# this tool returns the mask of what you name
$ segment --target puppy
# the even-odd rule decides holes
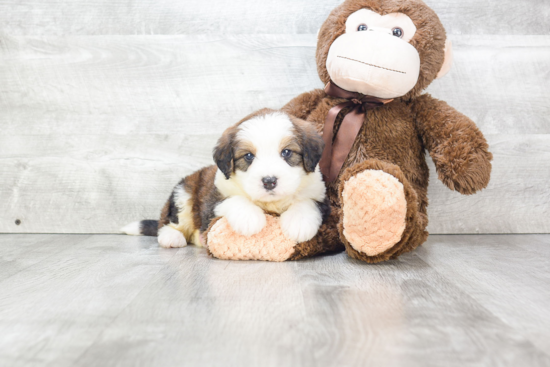
[[[214,149],[213,156],[216,164],[202,169],[184,178],[174,189],[164,207],[159,221],[147,220],[132,223],[121,229],[124,233],[132,235],[157,235],[160,247],[183,247],[190,243],[201,246],[204,242],[200,237],[215,217],[225,217],[235,232],[247,236],[258,234],[266,224],[266,213],[280,215],[281,227],[286,236],[297,242],[307,241],[316,234],[324,218],[329,215],[330,207],[325,195],[326,190],[318,165],[324,144],[322,139],[311,125],[304,121],[275,110],[263,109],[248,116],[224,132]]]

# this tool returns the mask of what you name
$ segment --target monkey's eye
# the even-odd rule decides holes
[[[392,32],[393,36],[400,38],[402,38],[402,37],[404,33],[402,29],[398,27],[394,28],[393,27]]]
[[[357,29],[359,31],[366,31],[368,30],[368,26],[365,24],[360,24]]]
[[[248,153],[244,155],[244,159],[248,162],[252,162],[254,159],[255,158],[253,154],[249,153]]]
[[[281,153],[281,155],[283,158],[287,158],[291,156],[292,155],[292,151],[288,149],[284,149]]]

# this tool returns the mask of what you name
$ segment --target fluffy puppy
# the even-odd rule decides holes
[[[225,217],[235,232],[248,236],[261,232],[266,223],[265,213],[279,215],[283,232],[291,239],[297,242],[307,241],[316,234],[324,218],[329,215],[330,208],[325,195],[325,187],[318,165],[323,149],[323,140],[310,124],[279,111],[264,109],[248,116],[224,132],[214,149],[213,156],[216,164],[202,169],[184,178],[174,189],[164,207],[159,221],[147,220],[132,223],[121,229],[124,233],[134,235],[158,235],[158,241],[161,247],[182,247],[190,243],[201,246],[204,242],[200,234],[205,231],[215,217]]]

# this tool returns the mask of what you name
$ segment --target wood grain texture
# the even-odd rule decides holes
[[[428,208],[429,223],[428,230],[432,233],[448,234],[457,233],[550,233],[550,227],[550,174],[550,134],[530,135],[510,135],[500,134],[486,136],[494,156],[491,180],[487,188],[471,196],[465,196],[449,190],[439,181],[432,160],[428,159],[430,171],[430,185],[428,191],[430,204]]]
[[[462,366],[466,365],[531,366],[549,366],[548,343],[550,333],[547,306],[550,295],[547,285],[550,274],[545,262],[549,254],[550,236],[435,236],[424,246],[394,261],[372,265],[353,260],[342,254],[289,263],[233,262],[209,258],[202,248],[159,249],[154,238],[106,235],[84,236],[52,236],[0,235],[0,254],[18,251],[21,243],[27,243],[26,250],[18,252],[17,261],[24,263],[35,257],[31,244],[40,245],[51,239],[43,260],[0,280],[0,364],[8,366],[137,366],[274,366],[289,365],[312,366]]]
[[[499,318],[504,320],[520,334],[528,339],[541,350],[550,351],[550,339],[541,333],[541,330],[550,330],[550,312],[548,306],[550,302],[550,275],[548,271],[550,255],[550,241],[548,235],[531,235],[521,236],[499,235],[488,235],[486,236],[452,236],[434,236],[417,251],[418,256],[444,277],[451,279],[461,289]]]
[[[0,247],[2,250],[0,254],[0,282],[20,272],[25,271],[34,265],[51,257],[71,246],[79,245],[80,242],[88,238],[87,236],[49,235],[34,234],[25,236],[17,235],[4,235],[0,236]]]
[[[0,146],[10,147],[10,155],[0,167],[0,198],[6,205],[0,215],[0,231],[22,233],[115,233],[125,224],[138,219],[158,218],[160,211],[172,188],[184,175],[212,162],[210,152],[217,137],[213,135],[195,136],[138,135],[86,136],[70,135],[47,140],[39,136],[14,136],[0,137]],[[473,196],[464,196],[449,190],[438,180],[433,163],[429,160],[431,172],[429,192],[429,232],[437,233],[550,233],[550,191],[547,186],[550,181],[550,135],[487,135],[494,156],[492,180],[488,188]],[[33,146],[32,152],[26,152],[26,146]],[[21,221],[20,225],[15,224],[16,219]]]
[[[57,240],[58,247],[49,246],[50,256],[30,267],[3,279],[0,284],[3,296],[0,300],[1,340],[0,364],[8,366],[51,365],[70,365],[127,306],[143,288],[148,278],[159,272],[172,257],[174,253],[164,253],[159,256],[151,255],[158,252],[157,246],[139,239],[99,236],[65,236],[62,241]],[[23,237],[19,236],[7,241],[2,239],[1,253],[18,248]],[[36,248],[19,254],[16,261],[22,263],[34,257],[34,251],[42,251]]]
[[[485,134],[550,134],[550,87],[548,69],[550,62],[550,36],[503,36],[497,37],[453,36],[454,63],[448,75],[432,84],[428,90],[433,95],[446,101],[461,112],[472,118]]]
[[[267,35],[254,37],[240,36],[119,36],[30,38],[10,37],[3,42],[0,52],[0,107],[4,113],[0,116],[3,133],[37,135],[159,133],[219,133],[226,127],[259,108],[281,106],[296,95],[315,86],[321,86],[313,60],[315,36],[293,36]]]
[[[314,61],[315,37],[310,35],[264,35],[260,36],[142,36],[54,37],[40,38],[8,37],[0,45],[0,107],[3,113],[0,119],[5,134],[52,134],[203,133],[218,133],[252,111],[264,107],[279,107],[298,94],[321,86]],[[547,67],[550,62],[550,36],[527,36],[485,37],[455,36],[455,63],[449,75],[433,83],[429,91],[471,117],[485,133],[550,134],[550,106],[547,102],[550,95]]]
[[[93,0],[59,0],[44,2],[33,0],[2,0],[0,4],[0,22],[5,33],[16,35],[90,35],[205,34],[291,34],[304,33],[315,34],[332,9],[340,4],[343,0],[324,0],[312,2],[305,0],[282,0],[277,1],[247,0],[226,1],[222,0],[199,1],[187,0]],[[455,0],[426,0],[425,2],[435,10],[450,34],[541,34],[548,34],[550,27],[548,20],[550,13],[550,3],[543,0],[503,0],[499,1]]]
[[[0,215],[4,232],[73,233],[116,233],[121,226],[136,219],[149,218],[159,219],[161,209],[172,189],[184,175],[212,163],[211,150],[218,136],[209,135],[177,135],[59,135],[49,140],[39,136],[2,136],[0,145],[9,148],[10,156],[3,159],[4,164],[0,165],[0,186],[11,188],[0,196],[6,205]],[[31,153],[26,150],[28,146],[33,146]],[[20,225],[15,224],[16,218],[21,221]]]
[[[173,36],[48,37],[44,38],[8,37],[3,40],[0,51],[0,124],[3,133],[0,137],[0,201],[6,204],[0,214],[0,232],[112,233],[127,222],[142,218],[155,218],[171,188],[183,176],[211,162],[211,149],[222,130],[252,111],[265,106],[277,108],[297,94],[320,86],[313,61],[315,41],[311,35],[266,35],[257,37]],[[434,83],[429,91],[473,118],[488,137],[495,156],[493,178],[489,189],[469,198],[449,191],[440,184],[432,170],[430,193],[430,232],[435,233],[545,233],[550,231],[550,222],[546,221],[550,204],[549,183],[550,85],[546,68],[550,61],[550,37],[465,37],[455,37],[456,65],[447,77]]]

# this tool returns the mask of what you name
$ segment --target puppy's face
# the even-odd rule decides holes
[[[304,177],[314,171],[320,159],[323,148],[323,141],[311,125],[306,122],[279,112],[265,109],[249,116],[234,126],[226,130],[220,139],[214,151],[214,159],[218,167],[228,180],[234,181],[253,201],[260,201],[267,202],[280,200],[293,195],[299,187]]]

